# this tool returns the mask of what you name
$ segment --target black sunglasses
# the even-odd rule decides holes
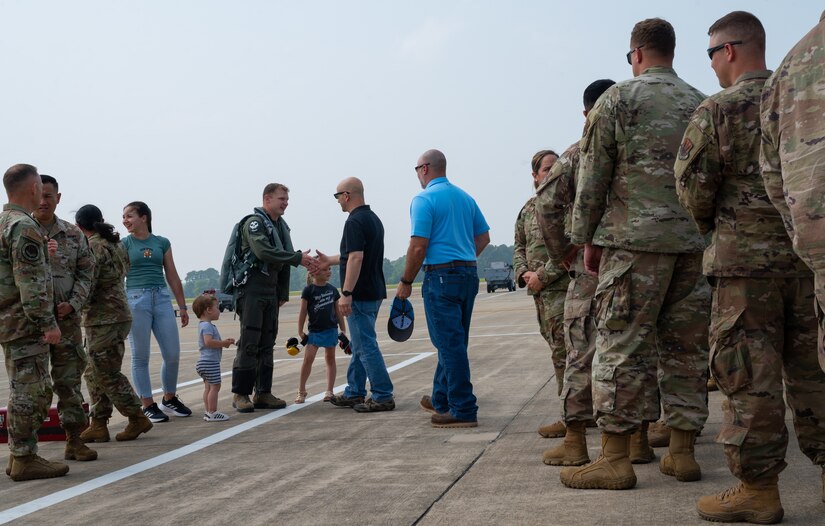
[[[714,53],[722,49],[727,45],[739,45],[745,43],[739,39],[735,41],[729,41],[707,49],[708,58],[712,60]]]
[[[642,45],[631,49],[628,53],[627,51],[626,58],[628,65],[632,65],[631,56],[632,53],[638,49],[640,49],[644,47],[644,45]]]
[[[342,192],[337,192],[333,194],[334,199],[338,200],[337,199],[342,195],[344,194],[348,194],[351,192],[345,191],[340,191]]]
[[[416,172],[420,169],[425,166],[429,166],[431,164],[429,163],[424,163],[420,165],[414,167],[414,169]]]

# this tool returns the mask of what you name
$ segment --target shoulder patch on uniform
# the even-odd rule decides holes
[[[690,138],[685,137],[681,144],[678,153],[678,160],[687,160],[694,145]]]
[[[40,247],[37,243],[24,238],[21,245],[20,252],[22,260],[31,263],[37,263],[40,259]]]
[[[254,233],[258,231],[259,230],[261,225],[259,221],[258,220],[254,220],[249,223],[248,227],[250,232]]]

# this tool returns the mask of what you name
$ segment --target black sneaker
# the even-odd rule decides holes
[[[347,397],[343,395],[334,395],[329,401],[332,405],[340,407],[352,407],[358,404],[362,404],[364,401],[364,397],[359,396],[353,397]]]
[[[184,405],[177,396],[175,396],[169,400],[163,399],[161,403],[161,407],[164,412],[172,414],[179,417],[186,417],[191,416],[192,412],[189,408]]]
[[[357,404],[352,407],[355,411],[360,413],[369,412],[390,411],[395,409],[395,403],[393,398],[383,402],[375,402],[372,398],[368,398],[364,403]]]
[[[151,422],[156,423],[167,422],[170,418],[162,412],[159,408],[157,403],[153,403],[153,404],[143,409],[144,414]]]

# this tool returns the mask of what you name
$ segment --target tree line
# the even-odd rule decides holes
[[[184,293],[186,297],[194,297],[209,289],[219,289],[220,272],[212,267],[204,270],[189,271],[186,275],[183,282]],[[491,262],[498,261],[512,263],[514,246],[510,245],[488,245],[478,259],[479,274],[483,277],[483,269],[488,268]],[[390,286],[399,282],[405,266],[406,255],[392,261],[385,258],[383,264],[383,269],[386,282]],[[304,267],[292,268],[290,279],[290,291],[301,291],[307,282],[307,271]],[[340,288],[339,272],[334,267],[330,282],[335,286]],[[419,282],[423,279],[423,272],[420,272],[414,281]]]

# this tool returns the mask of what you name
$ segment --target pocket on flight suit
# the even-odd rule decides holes
[[[752,366],[747,348],[747,338],[740,321],[745,309],[743,308],[734,310],[723,316],[714,316],[712,320],[709,340],[710,348],[710,370],[720,390],[727,395],[733,394],[751,385],[752,381]]]
[[[615,331],[621,331],[626,329],[630,322],[631,290],[631,276],[629,272],[632,267],[632,263],[627,263],[608,270],[600,278],[595,294],[597,305],[597,328]]]

